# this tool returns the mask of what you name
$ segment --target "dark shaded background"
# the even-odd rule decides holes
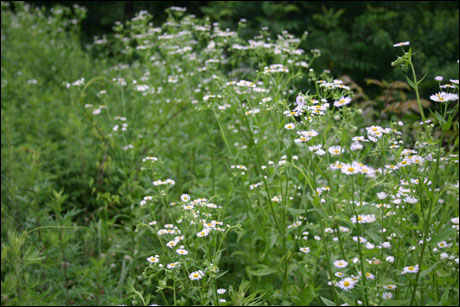
[[[148,10],[154,17],[154,23],[158,25],[164,22],[166,18],[165,9],[173,5],[187,7],[187,12],[201,17],[208,15],[214,21],[219,21],[222,27],[235,29],[241,17],[247,19],[248,26],[241,34],[249,39],[263,26],[268,26],[275,35],[285,29],[298,36],[308,30],[309,38],[302,48],[309,50],[314,48],[322,50],[323,56],[316,62],[317,68],[329,68],[335,76],[348,75],[360,85],[366,86],[365,78],[392,81],[404,79],[404,73],[394,69],[390,64],[401,53],[400,49],[392,47],[394,43],[409,40],[415,52],[415,66],[420,73],[428,72],[427,82],[422,85],[422,93],[432,91],[438,85],[432,80],[435,75],[443,75],[445,79],[458,78],[459,16],[459,1],[404,1],[400,2],[386,1],[356,1],[350,2],[334,1],[320,2],[286,1],[177,1],[173,2],[163,1],[148,2],[132,1],[109,2],[87,1],[28,1],[33,5],[51,7],[58,4],[70,6],[76,3],[88,9],[87,17],[84,21],[82,27],[83,42],[91,42],[94,36],[110,35],[114,21],[124,21],[132,17],[141,10]]]

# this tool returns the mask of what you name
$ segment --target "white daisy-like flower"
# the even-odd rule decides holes
[[[387,300],[388,300],[393,298],[393,294],[390,292],[386,292],[382,294],[382,299]]]
[[[303,247],[299,249],[300,251],[306,254],[310,253],[310,249],[307,247]]]
[[[350,165],[348,164],[344,164],[342,168],[341,167],[341,172],[347,175],[351,175],[360,173],[361,169],[361,167],[358,163],[354,162]]]
[[[418,199],[414,197],[408,196],[404,199],[404,202],[411,204],[416,204],[418,201]]]
[[[200,270],[190,273],[189,278],[192,280],[199,280],[205,276],[204,272],[201,270]]]
[[[154,255],[156,256],[151,256],[147,258],[146,257],[147,261],[149,261],[151,263],[158,263],[159,261],[160,260],[158,255]]]
[[[358,237],[360,242],[361,243],[366,243],[367,241],[367,239],[363,237],[354,236],[352,237],[353,241],[357,242],[358,241]]]
[[[181,197],[181,201],[186,202],[190,201],[190,196],[187,194],[182,194]]]
[[[387,248],[387,249],[391,247],[391,243],[389,242],[383,242],[381,245],[382,248]]]
[[[459,99],[459,96],[456,94],[449,93],[445,92],[438,92],[438,93],[431,95],[430,98],[432,101],[439,102],[455,101]]]
[[[318,132],[314,130],[310,130],[306,131],[299,131],[296,133],[305,137],[310,138],[314,137],[318,135]]]
[[[198,237],[203,237],[208,236],[210,230],[206,229],[204,229],[198,233],[197,234]]]
[[[284,128],[288,130],[291,130],[295,128],[295,124],[291,123],[289,123],[285,125]]]
[[[221,289],[217,289],[217,293],[221,295],[226,293],[228,291],[226,289],[220,288]]]
[[[176,246],[178,242],[179,241],[174,240],[172,241],[170,241],[167,243],[166,244],[167,247],[172,248]]]
[[[384,289],[389,290],[393,290],[397,288],[397,286],[393,284],[391,284],[383,286]]]
[[[337,107],[341,107],[345,105],[347,105],[351,102],[351,98],[350,97],[346,97],[342,96],[340,99],[334,102],[334,106]]]
[[[445,259],[446,259],[450,256],[446,253],[441,253],[440,255],[440,259],[444,260]]]
[[[414,266],[410,266],[404,267],[402,274],[407,274],[407,273],[411,274],[416,273],[419,271],[419,267],[418,264]]]
[[[404,41],[406,42],[400,42],[393,45],[393,47],[398,47],[410,45],[410,42],[408,41]]]
[[[344,268],[348,266],[348,262],[344,260],[337,260],[332,264],[338,268]]]
[[[436,76],[434,79],[434,80],[439,82],[443,81],[443,77],[441,76]]]
[[[350,145],[350,150],[355,151],[361,150],[363,149],[363,145],[362,144],[358,142],[355,142]]]
[[[367,279],[375,279],[375,275],[371,274],[373,273],[366,272],[365,274]]]
[[[440,248],[444,248],[448,247],[448,245],[446,241],[442,241],[440,242],[436,245]]]
[[[332,146],[328,148],[328,152],[332,155],[336,155],[335,156],[342,154],[340,153],[343,153],[343,148],[342,150],[341,146]]]
[[[343,290],[347,291],[354,288],[355,284],[356,284],[356,280],[352,278],[345,278],[336,285]]]
[[[170,269],[176,268],[181,266],[179,262],[175,262],[167,264],[167,268]]]
[[[180,248],[176,250],[176,254],[177,253],[180,255],[188,255],[189,253],[188,251],[183,248]]]

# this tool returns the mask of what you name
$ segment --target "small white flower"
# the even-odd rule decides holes
[[[204,229],[198,233],[197,234],[198,237],[203,237],[208,236],[210,230],[206,229]]]
[[[386,292],[382,294],[382,298],[385,300],[388,300],[393,298],[393,294],[390,292]]]
[[[343,290],[347,291],[354,288],[355,285],[357,281],[355,279],[351,278],[345,278],[336,285]]]
[[[180,255],[188,255],[189,252],[186,250],[182,248],[180,248],[176,250],[176,254],[177,253]]]
[[[414,265],[416,266],[410,266],[404,267],[402,274],[406,274],[407,273],[411,274],[416,273],[420,270],[419,269],[418,265]]]
[[[328,152],[332,155],[336,155],[334,156],[340,155],[343,151],[341,147],[342,146],[332,146],[328,148]]]
[[[397,288],[397,286],[393,284],[391,284],[383,286],[384,289],[389,290],[393,290]]]
[[[181,197],[181,201],[186,202],[190,201],[190,196],[187,194],[182,194]]]
[[[227,290],[222,288],[218,289],[217,288],[217,293],[221,295],[226,293]]]
[[[446,253],[441,253],[440,256],[441,259],[443,260],[448,258],[450,256]]]
[[[344,260],[336,260],[338,261],[334,261],[334,266],[336,266],[338,268],[344,268],[348,266],[348,262]]]
[[[178,262],[174,262],[167,265],[167,267],[168,269],[172,269],[178,267],[180,267],[180,263]]]
[[[190,273],[189,278],[192,280],[200,280],[205,275],[203,271],[201,270],[200,270]]]
[[[158,255],[154,256],[151,256],[146,259],[151,263],[158,263],[159,261],[160,260]]]
[[[334,106],[337,107],[343,107],[341,106],[347,105],[351,102],[351,98],[350,97],[346,97],[342,96],[339,100],[334,102]]]
[[[393,45],[393,47],[397,47],[410,45],[410,42],[408,41],[404,41],[406,42],[400,42]]]
[[[293,123],[289,123],[285,125],[284,128],[288,130],[291,130],[295,128],[295,125]]]
[[[446,241],[442,241],[440,242],[436,245],[440,248],[444,248],[448,247],[448,245]]]

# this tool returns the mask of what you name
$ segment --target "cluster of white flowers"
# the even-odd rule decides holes
[[[166,179],[165,181],[161,180],[157,180],[152,182],[153,184],[153,185],[157,186],[162,185],[174,185],[175,183],[175,181],[171,179]]]

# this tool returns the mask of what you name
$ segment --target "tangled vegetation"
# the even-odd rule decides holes
[[[408,41],[394,44],[402,53],[391,65],[407,73],[406,86],[417,94],[411,108],[420,119],[410,124],[371,116],[350,82],[334,78],[333,73],[310,68],[322,53],[319,49],[302,50],[298,46],[309,37],[306,32],[300,39],[285,31],[273,38],[265,27],[250,41],[238,36],[246,21],[241,19],[237,30],[221,29],[218,24],[187,14],[184,8],[172,7],[167,10],[168,20],[160,27],[153,27],[150,14],[143,10],[128,22],[114,24],[114,37],[99,38],[85,49],[80,48],[79,29],[86,12],[83,7],[55,7],[49,12],[20,3],[2,3],[1,89],[2,232],[2,305],[311,305],[458,305],[458,263],[459,259],[458,80],[417,73],[412,62],[417,56]],[[439,82],[439,91],[428,97],[419,97],[419,86],[427,78]]]

